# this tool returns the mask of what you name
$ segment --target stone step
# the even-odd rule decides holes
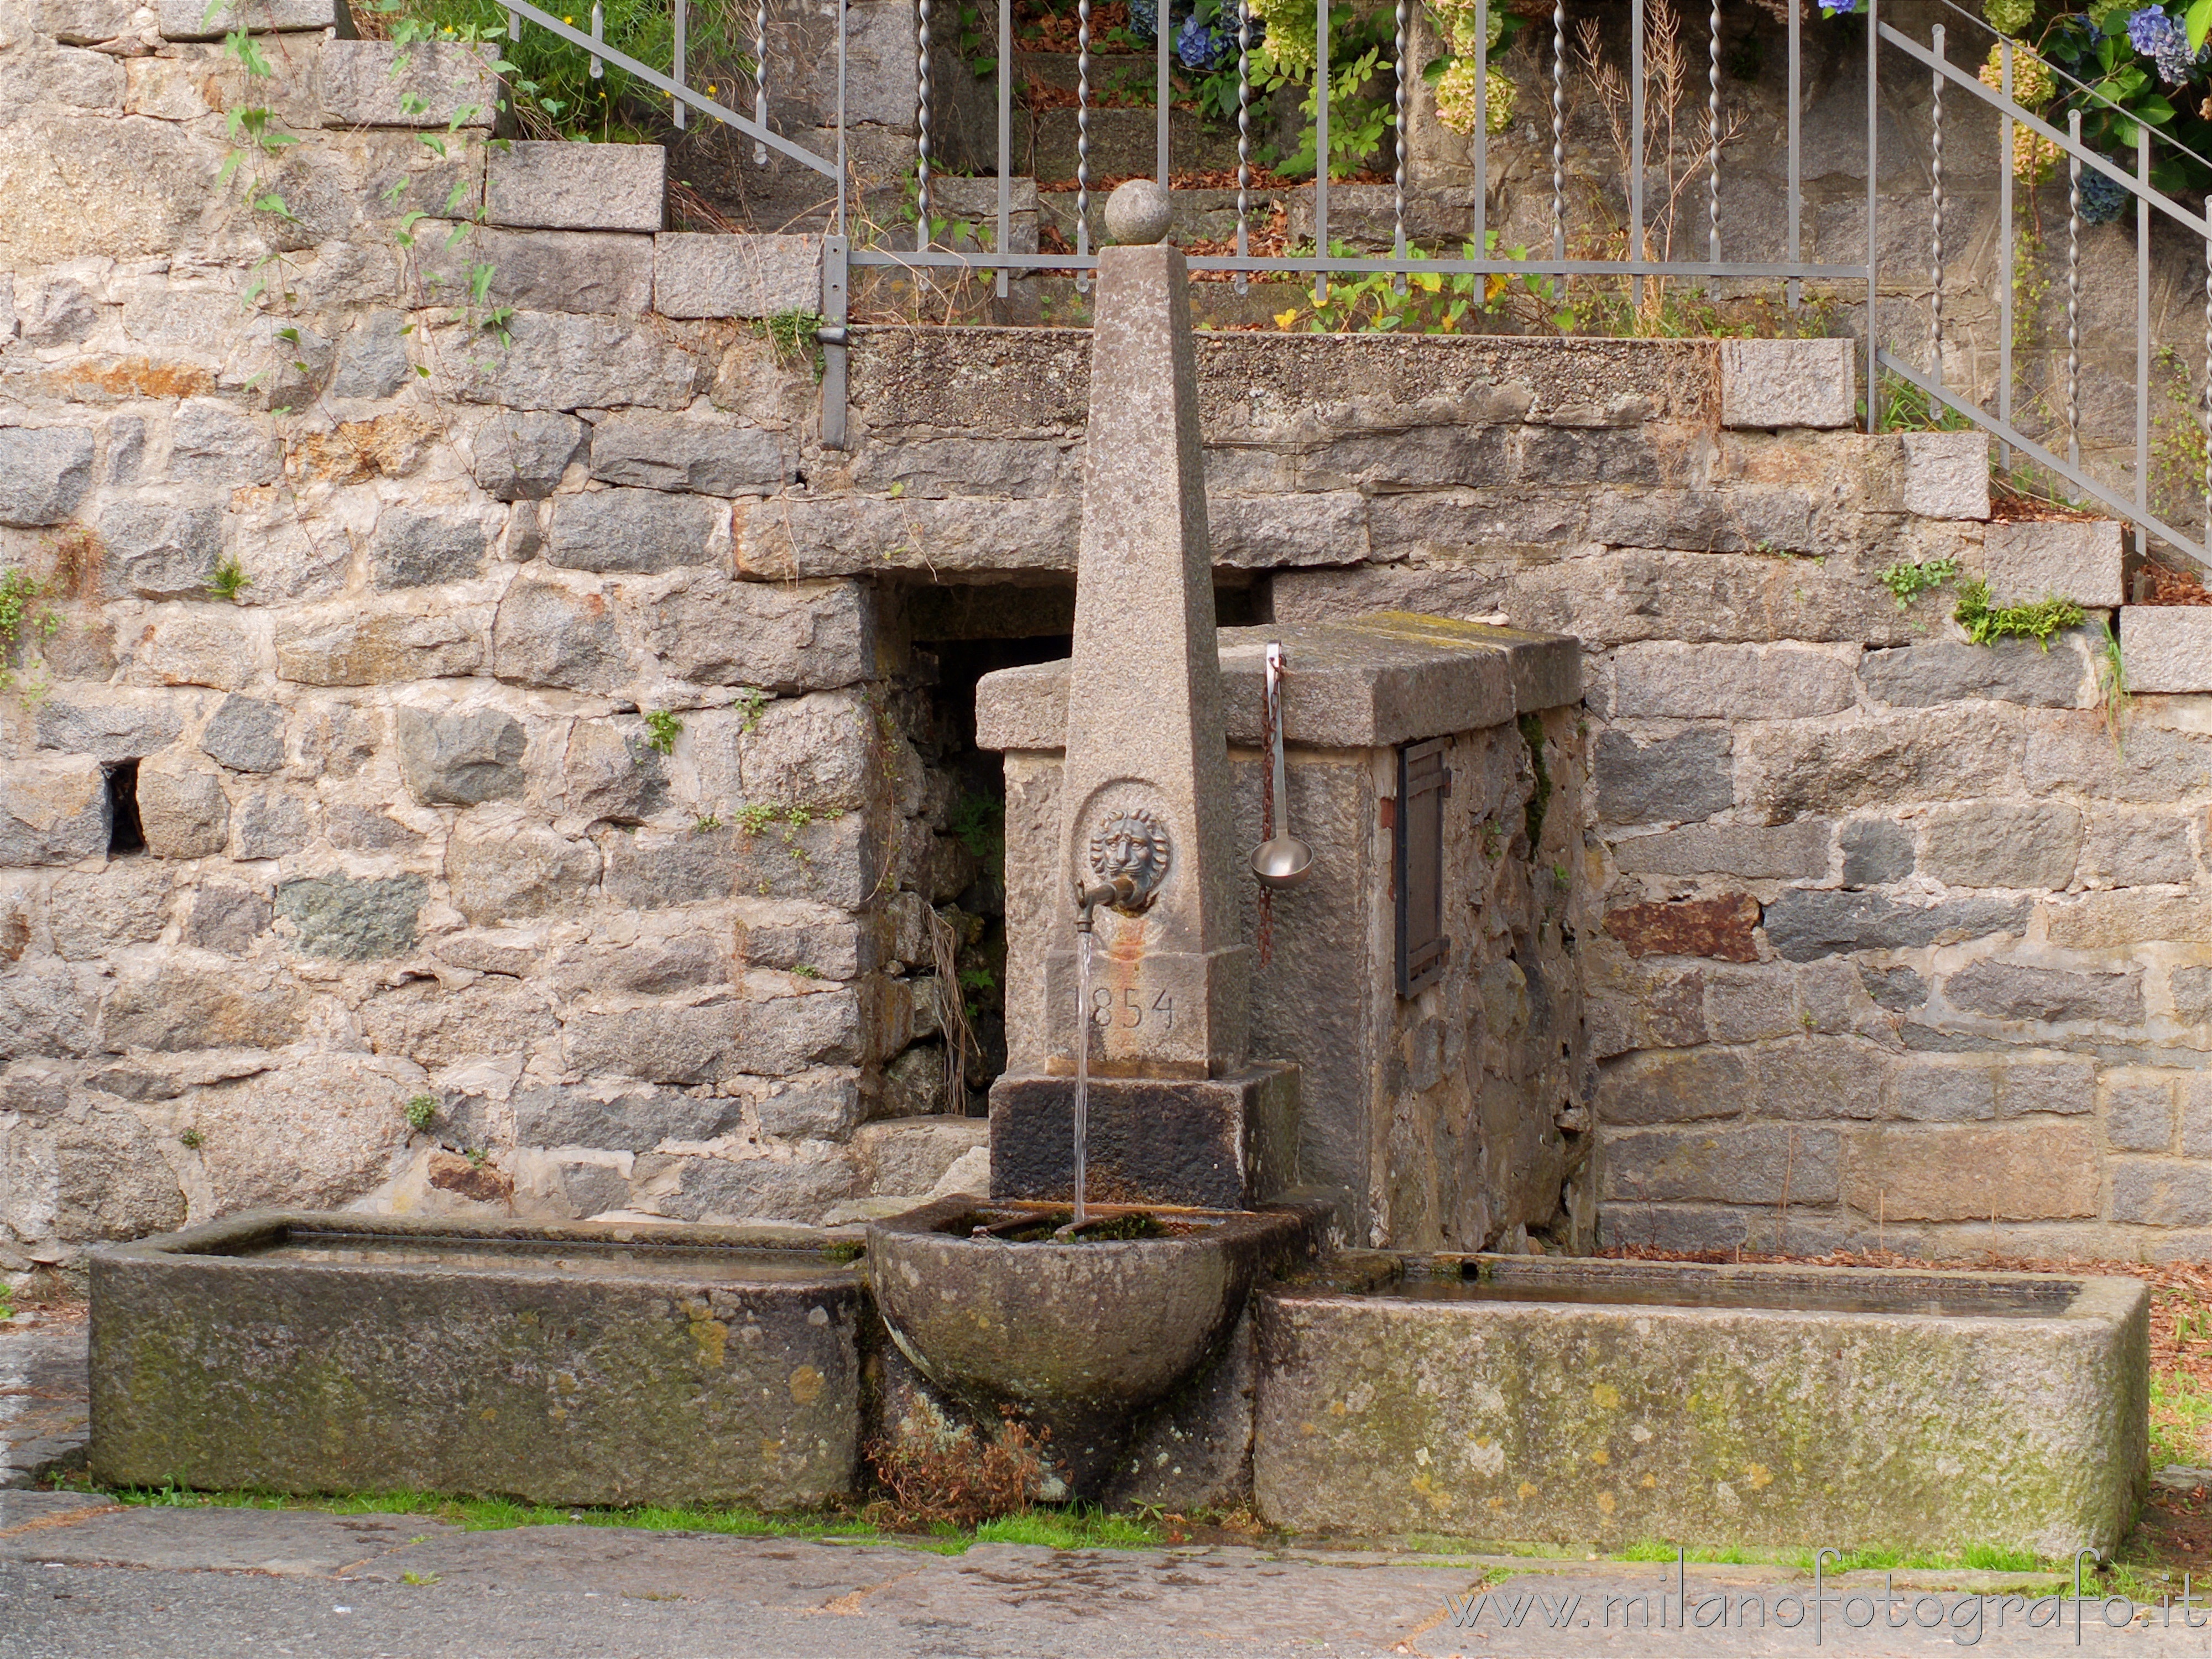
[[[957,1169],[963,1189],[982,1193],[988,1186],[989,1121],[982,1118],[931,1116],[889,1119],[863,1126],[854,1134],[853,1152],[872,1195],[928,1195]],[[980,1176],[974,1175],[974,1165],[981,1164]]]
[[[2052,595],[2091,608],[2120,606],[2124,600],[2124,568],[2126,539],[2117,520],[1993,520],[1984,535],[1984,573],[1993,605],[2032,604]]]
[[[2130,605],[2120,608],[2119,640],[2130,692],[2172,694],[2212,692],[2212,607]]]
[[[665,222],[666,154],[663,146],[519,140],[487,156],[484,223],[519,228],[657,233]]]

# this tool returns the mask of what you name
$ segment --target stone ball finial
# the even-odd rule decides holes
[[[1152,179],[1132,179],[1117,186],[1110,194],[1104,210],[1106,228],[1114,243],[1122,245],[1158,243],[1164,239],[1171,224],[1172,210],[1169,192]]]

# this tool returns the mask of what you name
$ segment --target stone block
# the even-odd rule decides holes
[[[45,428],[0,427],[0,526],[40,526],[63,523],[82,501],[90,483],[94,458],[94,434],[88,428],[70,426]]]
[[[150,599],[202,599],[222,552],[223,508],[216,504],[172,505],[161,501],[114,501],[102,508],[95,530],[105,552],[103,568],[106,590],[110,598],[131,595]]]
[[[484,298],[489,304],[534,312],[563,312],[635,318],[651,309],[653,243],[649,236],[587,230],[514,230],[487,224],[449,249],[445,245],[451,230],[428,220],[416,229],[419,244],[431,250],[428,261],[450,293],[466,289],[470,270],[481,261],[495,267]]]
[[[729,508],[720,502],[665,494],[658,489],[615,489],[558,497],[553,503],[551,531],[544,558],[555,567],[606,573],[657,574],[681,567],[722,563],[727,558]]]
[[[78,755],[58,758],[44,757],[0,763],[0,866],[64,865],[105,855],[110,842],[110,804],[106,770],[92,756]]]
[[[2007,520],[1990,523],[1984,535],[1984,571],[1994,605],[2032,604],[2053,595],[2088,607],[2117,606],[2124,604],[2122,527],[2115,521]]]
[[[504,92],[492,66],[500,59],[496,46],[453,41],[419,41],[403,47],[389,41],[333,40],[325,41],[319,59],[325,124],[334,126],[490,129]]]
[[[514,583],[501,600],[493,623],[491,671],[500,679],[523,684],[560,687],[578,690],[611,691],[629,683],[630,671],[610,605],[603,595],[537,579]]]
[[[308,807],[300,796],[279,789],[251,793],[241,799],[235,813],[237,857],[247,860],[280,858],[303,849],[313,836]]]
[[[864,1107],[855,1077],[846,1072],[826,1070],[809,1073],[778,1081],[755,1103],[757,1119],[763,1132],[781,1139],[843,1139],[859,1121]]]
[[[2111,973],[2075,973],[1985,958],[1954,972],[1943,982],[1943,994],[1954,1008],[2005,1019],[2057,1023],[2091,1021],[2126,1025],[2141,1025],[2144,1017],[2141,968]]]
[[[726,937],[702,931],[665,938],[644,938],[626,947],[574,946],[560,951],[552,960],[556,981],[565,996],[587,997],[614,993],[648,995],[688,993],[704,988],[726,988],[732,981],[733,963]]]
[[[256,940],[267,932],[275,912],[270,900],[254,890],[226,883],[210,883],[196,891],[181,936],[183,944],[237,957],[248,954]]]
[[[342,873],[287,880],[276,888],[276,913],[294,924],[293,946],[306,954],[342,960],[363,961],[400,955],[412,949],[420,934],[419,912],[429,896],[427,880],[414,874],[359,880]]]
[[[1958,886],[2063,890],[2070,884],[2080,852],[2082,830],[2081,816],[2072,808],[2052,804],[1990,802],[1934,809],[1927,817],[1921,871],[1942,882]]]
[[[1988,520],[1990,512],[1989,483],[1990,439],[1978,429],[1960,432],[1920,432],[1902,434],[1905,456],[1903,503],[1906,513],[1929,518],[1953,520]]]
[[[2163,1153],[2171,1150],[2175,1133],[2174,1084],[2181,1079],[2174,1073],[2143,1068],[2118,1068],[2106,1072],[2100,1089],[2107,1144],[2115,1151]]]
[[[498,817],[488,822],[473,822],[481,815],[463,817],[447,843],[445,871],[453,902],[474,926],[487,927],[573,909],[588,902],[597,887],[601,868],[600,849],[590,841],[568,839],[547,828]]]
[[[236,968],[200,971],[171,964],[138,964],[118,974],[102,1014],[101,1042],[105,1053],[122,1053],[136,1048],[165,1054],[219,1048],[279,1048],[304,1036],[309,1013],[308,997],[298,984],[281,975],[248,974]]]
[[[877,966],[871,940],[860,927],[848,918],[804,915],[741,921],[737,927],[738,954],[748,966],[813,974],[836,980],[852,980]]]
[[[1968,699],[2000,701],[2040,708],[2078,708],[2088,704],[2094,681],[2078,632],[2060,635],[2046,651],[2030,641],[2011,640],[1985,647],[1948,640],[1864,653],[1859,673],[1870,697],[1896,707],[1923,707]]]
[[[62,45],[95,46],[128,33],[137,6],[133,0],[39,0],[29,9],[30,26],[37,32],[52,35]]]
[[[1296,1165],[1297,1067],[1258,1065],[1237,1074],[1199,1081],[1094,1078],[1090,1084],[1085,1190],[1091,1201],[1181,1205],[1230,1210],[1249,1208],[1292,1184]],[[1066,1200],[1073,1192],[1073,1080],[1067,1078],[1006,1076],[993,1085],[990,1096],[990,1197]]]
[[[212,6],[198,0],[159,0],[159,33],[167,40],[214,40],[241,27],[261,33],[319,31],[335,28],[342,37],[352,34],[352,25],[345,0],[221,0]]]
[[[226,489],[270,483],[281,471],[276,445],[272,436],[230,404],[215,398],[190,398],[179,404],[171,421],[170,475],[179,481]]]
[[[951,1116],[896,1117],[870,1123],[859,1129],[853,1139],[854,1158],[872,1193],[878,1194],[927,1194],[958,1159],[978,1148],[988,1149],[992,1127],[986,1119]]]
[[[658,1004],[606,1011],[586,1010],[571,1014],[563,1029],[568,1068],[586,1075],[635,1078],[647,1082],[684,1086],[715,1083],[724,1073],[745,1070],[732,1063],[731,1054],[738,1024],[753,1018],[757,1009],[724,998],[698,1005]]]
[[[585,819],[630,824],[642,822],[669,805],[669,784],[665,757],[648,746],[643,726],[580,720],[572,727],[562,769],[566,810]]]
[[[822,310],[822,239],[812,236],[747,234],[736,235],[664,231],[653,241],[653,308],[665,316],[681,319],[730,318],[763,319],[788,312],[814,313]]]
[[[2179,1140],[2181,1153],[2191,1158],[2212,1158],[2212,1078],[2201,1071],[2185,1075],[2180,1084]]]
[[[1730,1048],[1698,1047],[1676,1049],[1652,1049],[1607,1061],[1600,1070],[1595,1096],[1597,1120],[1608,1126],[1655,1125],[1739,1115],[1754,1091],[1753,1056],[1749,1051]]]
[[[425,805],[475,805],[487,800],[520,796],[526,784],[521,761],[528,743],[520,722],[495,708],[443,714],[404,706],[395,710],[394,730],[402,774],[416,799]]]
[[[638,406],[678,410],[688,407],[702,383],[706,366],[698,356],[647,328],[621,319],[550,312],[519,311],[508,324],[509,343],[500,352],[484,355],[466,335],[448,335],[441,349],[457,394],[465,401],[503,405],[507,410],[559,411]]]
[[[2197,862],[2190,844],[2190,818],[2179,812],[2110,811],[2093,815],[2088,828],[2086,866],[2092,883],[2122,887],[2161,884],[2186,884],[2194,880]]]
[[[2010,1317],[1947,1317],[1880,1272],[1823,1269],[1823,1281],[1864,1296],[1881,1311],[1839,1316],[1798,1304],[1803,1267],[1669,1266],[1675,1283],[1704,1281],[1756,1311],[1606,1304],[1593,1279],[1644,1277],[1647,1267],[1497,1257],[1466,1266],[1511,1288],[1493,1300],[1346,1292],[1342,1279],[1266,1291],[1259,1300],[1254,1508],[1271,1524],[1328,1536],[1416,1533],[1537,1539],[1617,1555],[1641,1538],[1768,1546],[1842,1529],[1905,1553],[2116,1543],[2134,1527],[2144,1455],[2146,1292],[2130,1279],[2093,1279],[2070,1300],[2051,1281],[1994,1275],[1966,1281]],[[1684,1603],[1656,1607],[1662,1578],[1619,1575],[1582,1596],[1593,1648],[1597,1629],[1724,1620],[1737,1586],[1711,1582]],[[1574,1594],[1533,1575],[1454,1601],[1468,1623],[1495,1631],[1538,1610],[1573,1622]],[[1741,1212],[1687,1211],[1661,1245],[1771,1248],[1777,1218],[1759,1216],[1747,1241]],[[1673,1214],[1623,1204],[1614,1224],[1640,1244]],[[1836,1591],[1834,1618],[1881,1617],[1882,1590]],[[1794,1601],[1769,1592],[1734,1604],[1737,1626]],[[1845,1241],[1796,1235],[1790,1247],[1807,1255]],[[1415,1270],[1455,1277],[1462,1259],[1445,1255]],[[1381,1261],[1355,1255],[1341,1271],[1380,1274]],[[1925,1597],[1981,1614],[1972,1597]],[[1623,1650],[1652,1651],[1656,1636],[1637,1636]],[[1785,1388],[1799,1409],[1774,1409]]]
[[[1733,805],[1735,797],[1730,766],[1731,737],[1728,732],[1699,729],[1643,744],[1618,730],[1601,732],[1595,750],[1594,770],[1600,818],[1613,823],[1700,820]]]
[[[2212,1164],[2189,1162],[2178,1159],[2129,1158],[2112,1159],[2112,1221],[2164,1227],[2202,1227],[2212,1224]]]
[[[1854,346],[1849,339],[1755,340],[1732,339],[1721,341],[1722,425],[1735,428],[1845,428],[1856,422]]]
[[[200,736],[201,749],[228,769],[248,773],[270,773],[284,765],[284,712],[281,705],[263,699],[234,694],[223,699]]]
[[[2166,806],[2203,791],[2212,780],[2212,735],[2161,728],[2138,721],[2129,730],[2124,747],[2117,752],[2100,718],[2087,714],[2039,727],[2029,734],[2024,777],[2028,793],[2078,793],[2096,799]]]
[[[1829,844],[1832,826],[1826,820],[1810,819],[1778,827],[1701,823],[1612,842],[1614,862],[1622,872],[1639,873],[1731,875],[1748,879],[1826,877],[1830,866]]]
[[[159,1465],[192,1485],[313,1492],[354,1481],[373,1490],[458,1491],[481,1485],[540,1502],[568,1504],[672,1504],[811,1509],[847,1495],[859,1469],[863,1298],[858,1273],[822,1253],[750,1232],[696,1234],[697,1271],[663,1261],[651,1280],[622,1268],[629,1230],[583,1224],[521,1238],[610,1262],[611,1274],[468,1264],[457,1271],[382,1273],[365,1290],[359,1273],[312,1261],[259,1261],[247,1273],[235,1255],[289,1225],[296,1241],[310,1223],[262,1216],[118,1249],[93,1267],[104,1313],[93,1335],[102,1431],[94,1455],[103,1480],[136,1485]],[[405,1249],[414,1237],[469,1232],[466,1222],[354,1217]],[[190,1405],[200,1366],[234,1380],[217,1407]],[[253,1356],[287,1355],[280,1372],[331,1378],[313,1395],[257,1367]],[[779,1243],[793,1265],[746,1276],[757,1250]],[[479,1231],[487,1254],[517,1230],[504,1220]]]
[[[2099,1156],[2092,1133],[2085,1125],[2056,1124],[1984,1127],[1870,1127],[1853,1132],[1843,1196],[1861,1215],[1881,1215],[1890,1221],[2033,1220],[2095,1216],[2099,1212]]]
[[[573,416],[528,410],[500,410],[490,416],[475,433],[473,475],[478,485],[500,501],[537,501],[550,495],[583,443],[586,427]]]
[[[198,686],[234,690],[258,672],[258,653],[244,618],[231,606],[191,605],[154,614],[138,636],[128,665],[129,679],[143,684]]]
[[[1852,658],[1856,653],[1803,646],[1694,646],[1656,643],[1626,646],[1614,656],[1613,715],[1617,718],[1771,720],[1833,714],[1851,706],[1856,700]]]
[[[228,845],[229,805],[218,775],[206,758],[179,744],[144,758],[137,770],[137,800],[147,849],[157,857],[192,858],[222,854]]]
[[[1929,989],[1926,980],[1915,969],[1904,966],[1880,969],[1863,965],[1860,969],[1863,985],[1870,1000],[1879,1006],[1892,1012],[1911,1012],[1925,1006]]]
[[[520,1088],[513,1099],[517,1142],[522,1146],[586,1148],[648,1152],[665,1140],[696,1144],[715,1139],[742,1127],[742,1103],[726,1097],[688,1095],[673,1090],[647,1090],[608,1094],[571,1085]]]
[[[609,416],[592,429],[591,442],[592,477],[606,483],[724,496],[775,494],[786,481],[785,436],[723,417],[708,419],[631,412]],[[797,463],[797,447],[793,442],[791,462]]]
[[[842,814],[831,819],[816,818],[805,826],[764,826],[761,834],[747,834],[741,825],[709,831],[659,832],[646,830],[607,837],[606,894],[614,902],[646,909],[744,896],[803,899],[848,908],[858,908],[875,889],[878,837],[869,834],[861,814]]]
[[[494,225],[543,229],[659,232],[665,216],[666,151],[659,145],[519,141],[487,156],[485,222]]]
[[[65,963],[36,958],[13,966],[6,975],[0,975],[0,1051],[15,1057],[67,1057],[86,1054],[92,1042],[92,1018],[103,986],[92,968],[73,969]]]
[[[1768,1044],[1755,1051],[1754,1087],[1746,1100],[1758,1116],[1800,1120],[1871,1119],[1885,1111],[1892,1056],[1869,1041],[1849,1036],[1801,1036],[1790,1041]]]
[[[38,747],[88,755],[108,763],[145,757],[174,741],[198,699],[173,693],[109,687],[82,687],[40,698],[33,717]]]
[[[865,806],[879,760],[873,716],[868,704],[854,693],[837,690],[773,700],[738,723],[738,736],[743,797],[752,801],[802,805],[812,811],[856,811]]]
[[[738,566],[747,576],[770,580],[855,575],[894,571],[955,573],[1074,569],[1079,502],[1069,496],[1008,501],[966,497],[940,500],[795,495],[783,499],[775,512],[748,514],[742,527]],[[1361,551],[1339,544],[1335,557],[1356,561]],[[1218,562],[1230,562],[1218,533],[1213,546]],[[1213,504],[1222,518],[1228,517],[1229,502]]]
[[[110,860],[100,870],[62,874],[55,878],[48,918],[56,952],[68,961],[91,963],[115,954],[120,947],[157,941],[169,921],[173,884],[173,873],[161,860],[147,859]]]
[[[2007,719],[1996,711],[1946,708],[1826,726],[1748,726],[1737,745],[1737,762],[1749,773],[1749,804],[1763,822],[1778,823],[1806,815],[1864,807],[1887,809],[1905,801],[1961,799],[2008,793],[2018,778],[2024,738],[2018,715]]]
[[[1702,957],[1741,963],[1759,960],[1753,933],[1759,921],[1760,907],[1749,895],[1739,893],[1712,898],[1672,901],[1626,906],[1608,912],[1603,920],[1606,932],[1621,941],[1632,956],[1666,955]]]
[[[683,1219],[705,1222],[769,1219],[810,1224],[821,1221],[831,1206],[851,1196],[858,1185],[858,1176],[843,1148],[811,1146],[788,1157],[703,1158],[682,1159],[677,1189],[657,1200],[663,1212]]]
[[[672,677],[706,684],[751,686],[779,694],[844,687],[872,678],[878,672],[877,615],[872,591],[858,581],[836,580],[768,584],[704,575],[644,606],[647,647]]]
[[[360,319],[343,340],[328,390],[331,398],[380,400],[394,395],[414,377],[405,348],[406,315],[396,310],[374,310]]]
[[[2172,970],[2170,981],[2176,1019],[2185,1024],[2202,1024],[2212,1021],[2212,967],[2178,967]]]
[[[465,611],[459,615],[388,613],[302,618],[280,624],[276,641],[278,675],[284,679],[315,686],[372,685],[476,673],[485,656],[478,624],[470,626]]]
[[[1906,950],[1954,943],[1996,933],[2024,933],[2033,907],[2029,899],[1956,898],[1926,905],[1900,903],[1877,893],[1791,889],[1781,893],[1765,908],[1764,926],[1770,945],[1787,961],[1808,961],[1833,954],[1863,950]]]
[[[1903,825],[1887,819],[1859,819],[1845,824],[1838,838],[1843,857],[1842,879],[1847,887],[1858,888],[1882,885],[1904,879],[1913,872],[1917,862],[1912,833]]]
[[[1609,1138],[1601,1175],[1605,1196],[1616,1201],[1684,1200],[1768,1206],[1781,1204],[1786,1182],[1790,1202],[1829,1204],[1837,1198],[1841,1147],[1836,1129],[1765,1124],[1746,1127],[1637,1130]]]
[[[2130,692],[2185,694],[2212,690],[2212,607],[2127,605],[2121,608],[2119,637]]]
[[[2212,904],[2195,892],[2172,892],[2152,890],[2107,890],[2044,901],[2046,941],[2057,949],[2130,952],[2148,941],[2202,939],[2212,936]]]
[[[368,549],[371,586],[381,592],[469,580],[482,574],[488,557],[489,540],[486,524],[479,518],[417,512],[397,505],[387,507],[379,517]]]
[[[1988,1121],[1996,1118],[2001,1069],[1980,1056],[1921,1056],[1899,1061],[1893,1071],[1885,1115],[1916,1123]]]
[[[2096,1067],[2093,1060],[2069,1057],[2039,1060],[2011,1060],[2003,1066],[1999,1115],[2012,1118],[2039,1115],[2081,1115],[2094,1110]]]

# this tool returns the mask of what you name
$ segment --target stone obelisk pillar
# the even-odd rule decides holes
[[[1165,195],[1147,181],[1121,185],[1107,208],[1116,245],[1101,250],[1096,281],[1083,513],[1056,866],[1045,884],[1058,897],[1046,952],[1046,1075],[1003,1078],[993,1090],[992,1192],[1000,1197],[1065,1198],[1072,1189],[1072,1081],[1079,1030],[1091,1071],[1089,1195],[1092,1200],[1240,1208],[1280,1188],[1295,1164],[1297,1070],[1248,1060],[1250,948],[1241,941],[1235,888],[1243,866],[1235,849],[1186,272],[1182,253],[1158,241],[1166,230]],[[1089,894],[1094,945],[1090,991],[1079,1017],[1078,927]]]

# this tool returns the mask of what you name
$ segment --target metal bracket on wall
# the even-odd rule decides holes
[[[822,269],[823,324],[815,336],[823,350],[821,432],[823,447],[840,451],[847,447],[848,406],[848,239],[839,234],[824,237]]]

